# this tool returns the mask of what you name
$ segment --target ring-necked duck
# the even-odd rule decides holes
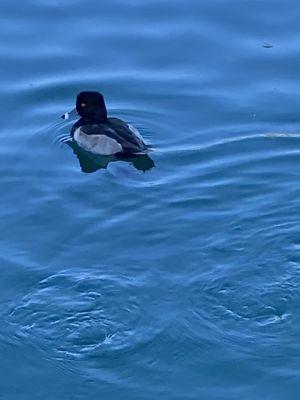
[[[132,156],[144,154],[148,153],[148,147],[144,142],[137,129],[121,120],[117,118],[108,118],[105,103],[102,94],[92,91],[83,91],[77,97],[76,104],[76,108],[72,111],[61,116],[66,119],[71,115],[76,113],[81,117],[73,126],[71,130],[71,135],[78,145],[84,149],[95,154],[104,155],[109,155]]]

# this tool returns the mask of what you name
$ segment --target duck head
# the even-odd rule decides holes
[[[77,97],[76,104],[76,110],[79,115],[83,118],[87,120],[98,121],[105,121],[107,118],[107,112],[105,104],[103,95],[98,92],[92,91],[84,91],[79,93]]]
[[[73,116],[78,115],[85,120],[92,123],[102,122],[107,120],[107,111],[103,95],[101,93],[94,91],[84,91],[79,93],[76,100],[76,108],[69,113],[65,113],[62,117],[63,119],[67,119]]]

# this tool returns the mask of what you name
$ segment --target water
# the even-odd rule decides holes
[[[300,386],[299,373],[300,188],[299,67],[299,7],[295,0],[236,1],[232,0],[170,1],[98,0],[76,1],[40,0],[21,2],[2,0],[0,17],[1,93],[0,101],[2,116],[0,159],[1,176],[0,307],[0,398],[5,400],[30,399],[198,399],[298,399]],[[64,141],[71,125],[58,117],[73,107],[76,94],[83,89],[99,90],[104,93],[111,115],[120,117],[138,127],[145,139],[154,149],[151,154],[155,167],[144,172],[128,162],[111,162],[104,168],[86,155],[80,159]]]

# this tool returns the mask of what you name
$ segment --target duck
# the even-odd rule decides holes
[[[72,138],[80,147],[89,152],[97,155],[108,156],[133,157],[133,156],[146,155],[149,150],[138,130],[133,126],[118,118],[112,117],[108,117],[104,97],[100,92],[94,91],[82,91],[77,95],[76,106],[72,111],[63,115],[62,118],[67,119],[75,115],[80,117],[72,126],[70,134]]]

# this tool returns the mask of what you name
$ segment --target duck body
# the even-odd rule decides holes
[[[147,146],[143,141],[138,132],[134,127],[117,118],[107,118],[107,120],[101,122],[85,121],[81,119],[74,124],[71,131],[71,135],[78,145],[91,153],[103,155],[113,155],[117,154],[130,155],[135,155],[146,154],[148,150]]]
[[[118,118],[108,118],[103,96],[97,92],[81,92],[77,97],[76,106],[76,110],[81,118],[74,124],[71,130],[71,136],[78,145],[84,149],[94,154],[112,156],[110,155],[130,156],[146,154],[148,151],[148,147],[144,142],[137,129]]]

